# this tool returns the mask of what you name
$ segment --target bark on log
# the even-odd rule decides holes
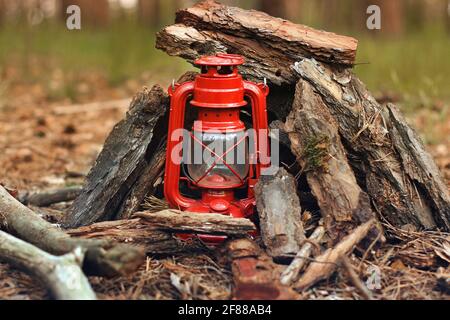
[[[194,213],[183,211],[169,209],[154,213],[142,212],[135,213],[134,216],[142,219],[150,226],[159,229],[172,232],[197,233],[227,235],[241,236],[256,230],[255,225],[249,219],[243,218],[235,218],[225,215],[210,213]]]
[[[61,189],[52,190],[34,193],[27,192],[23,193],[19,193],[18,198],[20,202],[26,205],[30,205],[40,207],[45,207],[55,203],[70,201],[74,200],[80,193],[82,189],[80,186],[74,186]]]
[[[294,285],[295,289],[301,290],[305,290],[307,289],[319,281],[328,278],[334,272],[341,257],[349,254],[360,241],[364,239],[375,224],[375,220],[372,219],[359,226],[344,238],[333,248],[328,249],[314,260],[308,267],[305,272],[298,281]]]
[[[234,281],[233,298],[239,300],[279,300],[296,299],[300,296],[290,288],[282,285],[279,280],[280,267],[273,263],[272,259],[262,251],[260,247],[254,242],[245,238],[228,241],[225,246],[226,253],[230,260]]]
[[[37,215],[31,210],[23,205],[10,195],[4,188],[0,186],[0,226],[21,239],[30,243],[51,254],[60,255],[68,253],[80,247],[86,250],[86,254],[83,264],[83,269],[85,273],[91,275],[110,276],[123,275],[135,271],[145,261],[145,254],[142,248],[134,246],[122,244],[117,244],[107,240],[94,239],[90,240],[72,238],[67,234],[57,227],[49,223]]]
[[[353,172],[347,161],[346,153],[338,132],[338,125],[318,94],[314,92],[314,88],[307,82],[301,79],[297,85],[292,110],[286,121],[285,127],[291,142],[291,148],[306,175],[308,183],[318,202],[331,243],[335,243],[356,226],[375,217],[373,213],[368,195],[359,187]]]
[[[450,231],[450,195],[436,165],[418,136],[401,115],[396,107],[390,104],[386,106],[379,105],[359,79],[348,70],[336,71],[312,59],[305,59],[295,65],[294,69],[304,79],[310,83],[314,90],[320,94],[328,109],[339,125],[339,132],[354,170],[361,177],[360,182],[367,191],[378,212],[395,226],[411,225],[417,228],[442,228]]]
[[[147,254],[172,254],[199,249],[193,242],[181,241],[174,237],[171,233],[159,230],[152,227],[143,219],[139,218],[131,219],[99,222],[88,226],[80,227],[76,229],[67,230],[67,233],[72,236],[88,239],[94,239],[98,238],[128,244],[137,245],[144,248]]]
[[[301,207],[297,193],[297,189],[295,179],[284,168],[279,168],[276,174],[273,175],[261,176],[255,187],[256,204],[258,209],[259,221],[262,239],[269,255],[278,260],[285,260],[293,257],[299,250],[301,245],[305,238],[304,231],[301,220]]]
[[[170,26],[161,31],[157,36],[156,46],[171,55],[180,56],[191,62],[201,55],[223,52],[240,54],[247,57],[247,64],[241,68],[241,72],[250,80],[256,80],[260,81],[265,77],[273,84],[280,85],[293,84],[297,81],[289,68],[292,64],[304,57],[313,57],[324,62],[348,65],[353,65],[356,53],[357,40],[353,38],[313,29],[306,26],[295,24],[289,21],[272,17],[262,12],[231,7],[222,5],[213,1],[203,1],[190,8],[184,9],[177,12],[176,25]]]
[[[139,210],[145,198],[148,194],[154,194],[156,189],[162,182],[164,174],[164,169],[166,153],[166,143],[162,142],[155,152],[152,158],[136,182],[131,188],[126,198],[120,207],[116,216],[117,219],[129,219],[133,214]],[[163,139],[165,139],[164,135]]]
[[[75,249],[74,252],[66,254],[62,256],[54,256],[47,253],[32,245],[14,237],[0,230],[0,261],[8,263],[15,267],[24,271],[39,280],[47,288],[54,299],[63,300],[95,300],[96,296],[80,267],[82,263],[84,254],[83,250],[80,248]]]
[[[151,90],[145,89],[137,94],[132,101],[126,118],[117,124],[108,137],[102,150],[88,176],[82,192],[73,204],[71,211],[64,220],[64,227],[73,228],[90,224],[98,221],[114,219],[117,215],[121,216],[120,209],[130,196],[135,198],[135,193],[130,192],[154,157],[158,147],[166,134],[167,120],[167,113],[169,102],[168,96],[160,86],[154,86]],[[123,211],[129,213],[126,205]],[[135,203],[132,197],[129,202]]]

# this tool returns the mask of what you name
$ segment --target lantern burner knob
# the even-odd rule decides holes
[[[223,213],[227,211],[228,211],[230,204],[227,200],[221,199],[213,199],[209,204],[210,207],[213,211]]]

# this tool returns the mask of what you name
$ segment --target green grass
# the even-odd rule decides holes
[[[442,27],[431,27],[399,38],[388,38],[372,37],[367,35],[359,37],[359,43],[357,59],[357,63],[362,63],[355,67],[355,71],[362,79],[370,89],[378,93],[385,93],[399,95],[404,104],[404,108],[412,111],[418,108],[431,106],[437,102],[442,102],[448,105],[450,101],[450,36]]]
[[[52,21],[34,27],[18,22],[0,27],[0,71],[13,63],[19,70],[13,81],[51,83],[50,75],[52,70],[59,69],[64,75],[64,85],[59,86],[57,90],[50,90],[50,99],[58,99],[68,97],[75,101],[77,94],[76,87],[80,74],[87,74],[91,71],[101,72],[112,86],[119,86],[129,79],[135,79],[144,73],[150,73],[152,80],[166,84],[191,67],[181,59],[169,57],[164,53],[154,48],[155,38],[155,31],[138,24],[128,17],[115,21],[106,29],[92,29],[84,28],[80,31],[68,31],[64,24]],[[355,71],[375,94],[388,94],[397,96],[403,101],[404,109],[412,111],[419,107],[429,107],[439,100],[448,106],[450,99],[450,37],[442,27],[430,27],[395,39],[376,37],[367,34],[355,35],[359,40],[358,56]]]
[[[145,72],[150,72],[154,75],[162,77],[175,75],[189,68],[188,64],[177,58],[169,59],[166,54],[154,48],[155,40],[155,31],[136,24],[132,20],[124,22],[115,22],[106,29],[86,29],[70,31],[66,29],[64,24],[51,22],[34,27],[27,26],[23,23],[3,26],[0,30],[0,68],[12,63],[19,67],[19,73],[24,75],[23,81],[38,81],[46,78],[46,72],[33,72],[36,66],[31,65],[36,62],[44,65],[44,69],[60,68],[64,73],[77,73],[93,71],[103,72],[111,85],[119,85],[128,79],[136,77]]]

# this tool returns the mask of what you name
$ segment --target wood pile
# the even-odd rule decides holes
[[[273,176],[262,177],[255,188],[261,238],[254,242],[246,234],[258,227],[248,220],[231,218],[215,214],[197,215],[175,210],[144,210],[146,197],[162,198],[162,189],[169,104],[169,97],[158,84],[135,95],[125,118],[114,127],[87,178],[83,189],[52,193],[58,201],[78,195],[63,221],[66,232],[46,222],[0,187],[0,222],[4,229],[21,240],[0,232],[0,259],[19,265],[32,274],[43,275],[43,269],[55,265],[73,269],[76,276],[83,279],[79,295],[67,296],[64,288],[55,284],[54,274],[49,273],[42,279],[55,298],[91,298],[95,296],[84,274],[109,277],[131,274],[143,264],[146,255],[167,255],[205,250],[204,245],[195,241],[182,241],[172,235],[180,232],[228,235],[229,240],[222,247],[213,249],[224,253],[234,281],[233,298],[304,299],[306,291],[342,267],[363,298],[373,299],[348,257],[354,252],[363,255],[393,235],[382,228],[382,222],[392,230],[429,230],[450,231],[450,195],[437,167],[415,131],[407,123],[395,105],[378,103],[352,71],[357,51],[357,39],[317,30],[256,11],[230,7],[208,0],[177,12],[175,23],[158,32],[156,47],[173,56],[181,57],[192,63],[198,57],[223,52],[243,55],[247,61],[239,70],[246,80],[261,82],[266,79],[269,86],[268,109],[271,127],[281,130],[280,147],[282,168]],[[49,204],[41,198],[28,196],[23,203]],[[192,80],[196,73],[188,72],[179,79],[179,83]],[[32,257],[42,257],[42,266],[35,265]],[[279,207],[274,197],[285,205]]]

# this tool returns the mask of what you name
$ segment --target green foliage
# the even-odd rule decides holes
[[[362,64],[356,66],[355,71],[362,79],[370,89],[379,95],[384,94],[396,96],[403,104],[403,109],[407,111],[413,111],[419,108],[430,108],[438,101],[444,102],[448,105],[450,101],[450,57],[450,35],[440,26],[429,26],[414,33],[409,33],[399,38],[375,37],[366,34],[358,37],[359,41],[357,62]]]
[[[328,149],[330,142],[329,137],[325,135],[319,135],[317,136],[311,136],[306,139],[306,144],[302,152],[301,158],[304,161],[303,172],[314,171],[321,168],[326,168],[326,162],[330,157]]]
[[[170,58],[164,53],[154,48],[155,38],[155,31],[131,21],[115,21],[108,28],[98,29],[67,30],[64,24],[55,22],[49,22],[34,27],[21,23],[5,25],[0,29],[0,67],[14,64],[19,70],[23,81],[45,81],[52,69],[59,68],[65,73],[85,73],[91,71],[100,72],[105,75],[111,85],[119,85],[129,79],[135,78],[145,72],[150,72],[158,78],[169,77],[179,74],[190,67],[182,59]],[[45,72],[33,70],[45,68]],[[71,91],[66,87],[65,91]],[[40,66],[32,65],[36,63]]]

